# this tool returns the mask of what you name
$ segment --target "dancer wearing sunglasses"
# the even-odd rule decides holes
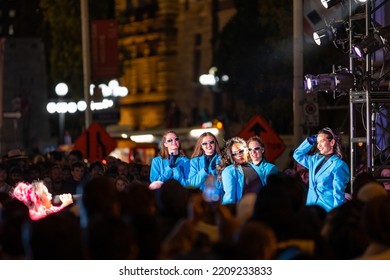
[[[181,147],[180,140],[177,134],[174,131],[170,130],[165,132],[162,138],[161,146],[159,155],[152,160],[150,172],[150,181],[151,183],[149,187],[151,189],[156,189],[161,187],[162,183],[170,179],[174,179],[180,182],[181,186],[186,186],[190,167],[189,159],[185,156],[184,152]]]
[[[244,195],[251,193],[257,194],[258,192],[264,184],[261,177],[265,175],[259,170],[261,169],[249,160],[249,152],[247,144],[244,139],[237,137],[233,137],[227,141],[224,151],[219,172],[223,187],[224,193],[222,201],[222,204],[233,204],[239,202]],[[273,170],[277,173],[277,168]]]
[[[268,176],[271,174],[277,174],[278,170],[277,166],[271,163],[267,162],[265,155],[265,145],[259,136],[254,136],[247,140],[248,151],[249,153],[249,161],[253,163],[255,168],[257,168],[260,175],[262,186],[266,186]]]
[[[219,200],[219,192],[222,191],[222,184],[218,181],[217,166],[220,162],[221,156],[221,152],[218,143],[217,139],[214,134],[210,132],[206,132],[201,134],[198,139],[194,148],[194,151],[191,157],[190,164],[190,169],[188,181],[188,186],[198,188],[204,192],[207,184],[207,192],[213,192],[209,194],[215,197],[210,196],[209,199],[214,200]]]
[[[309,186],[306,205],[319,205],[328,212],[334,208],[344,203],[345,199],[345,190],[350,178],[350,171],[344,159],[342,148],[341,137],[330,129],[326,127],[320,130],[317,135],[313,135],[304,140],[294,152],[293,157],[297,162],[309,170]],[[316,148],[315,154],[310,154],[310,151],[315,144]]]

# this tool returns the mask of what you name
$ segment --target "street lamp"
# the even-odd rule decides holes
[[[65,102],[61,102],[63,97],[67,94],[69,89],[68,88],[67,84],[63,83],[60,83],[56,85],[55,89],[55,93],[56,93],[60,100],[57,110],[59,114],[59,144],[63,144],[64,140],[65,120],[65,114],[67,111],[67,103]]]
[[[59,144],[69,144],[65,139],[65,113],[76,113],[77,111],[81,111],[85,110],[86,105],[77,103],[73,101],[67,102],[62,98],[68,94],[68,86],[64,83],[60,83],[55,86],[55,91],[58,98],[55,103],[54,101],[48,103],[46,107],[47,111],[51,114],[58,113],[59,115],[59,136],[58,140]]]
[[[221,83],[230,81],[228,75],[222,75],[221,79],[217,74],[217,70],[218,71],[217,67],[214,66],[209,69],[209,73],[208,74],[204,74],[199,77],[199,83],[209,89],[213,94],[213,96],[214,114],[217,118],[221,112],[222,98],[220,86]]]
[[[62,98],[68,93],[68,86],[64,83],[59,83],[55,88],[55,92],[59,98],[57,100],[49,102],[46,107],[49,114],[59,113],[59,144],[67,144],[64,138],[65,114],[70,113],[72,114],[78,112],[76,111],[82,112],[86,111],[88,106],[85,100],[66,101]],[[96,102],[91,100],[90,107],[90,111],[95,111],[106,110],[113,107],[115,99],[127,96],[128,90],[126,87],[120,86],[118,80],[111,80],[108,85],[102,84],[98,86],[101,91],[102,99]],[[93,96],[94,92],[95,85],[91,84],[89,93],[91,98]]]

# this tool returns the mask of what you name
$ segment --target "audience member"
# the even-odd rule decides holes
[[[11,187],[8,183],[8,172],[6,164],[0,163],[0,193],[4,193],[9,194],[10,190],[11,192]]]
[[[81,230],[78,220],[70,213],[65,211],[56,213],[39,220],[28,223],[24,234],[25,238],[25,248],[27,259],[38,260],[80,260],[84,259]]]
[[[99,161],[94,161],[96,162],[91,163],[88,170],[89,180],[96,177],[100,177],[104,175],[105,173],[105,168],[103,164]]]
[[[370,181],[372,182],[368,182],[361,186],[361,187],[358,191],[357,195],[357,199],[363,202],[367,202],[372,200],[376,197],[381,196],[388,196],[387,192],[382,184],[376,181]]]
[[[361,188],[366,184],[370,182],[377,182],[373,174],[368,172],[362,172],[358,174],[357,174],[352,183],[352,199],[357,199],[357,196]]]
[[[355,258],[363,253],[367,247],[369,242],[368,235],[361,229],[361,212],[364,205],[361,201],[354,199],[335,208],[328,213],[326,221],[321,231],[321,235],[325,238],[331,253],[331,259],[337,259],[346,260]]]
[[[237,259],[244,260],[275,260],[277,253],[277,239],[273,229],[268,226],[260,221],[253,220],[243,224],[239,229],[236,234],[237,236],[235,242],[236,249],[237,253]]]
[[[78,162],[74,162],[71,166],[71,177],[67,180],[64,183],[63,187],[63,191],[68,193],[75,194],[76,194],[78,188],[83,182],[84,177],[85,173],[85,167],[86,169],[84,162],[80,161],[76,161]]]
[[[65,192],[64,185],[65,181],[63,179],[62,173],[62,169],[60,165],[58,164],[54,164],[50,167],[49,172],[49,176],[51,184],[51,188],[50,189],[48,185],[46,185],[52,193],[54,195],[58,195]]]
[[[121,260],[134,259],[136,256],[136,251],[132,229],[123,219],[116,215],[96,215],[89,221],[88,225],[86,242],[87,252],[87,258],[94,260]]]
[[[71,150],[67,156],[66,158],[66,162],[69,167],[71,167],[74,163],[79,162],[79,161],[84,162],[84,157],[83,153],[79,150]]]
[[[0,226],[1,231],[0,238],[0,256],[2,256],[2,259],[14,260],[21,259],[19,260],[26,259],[26,254],[23,243],[22,236],[22,232],[24,224],[30,220],[29,211],[28,207],[21,201],[12,198],[9,196],[2,204],[3,206],[0,212],[1,213]]]
[[[390,168],[388,167],[384,167],[386,168],[382,168],[380,175],[380,178],[381,176],[383,180],[383,184],[387,192],[390,194]]]
[[[38,220],[43,218],[50,214],[52,214],[60,211],[69,205],[73,203],[72,195],[68,193],[59,195],[60,205],[55,207],[52,203],[52,195],[42,181],[35,181],[31,183],[25,182],[19,182],[13,190],[12,192],[12,196],[17,199],[23,202],[29,209],[29,213],[32,220]]]
[[[368,246],[364,252],[356,259],[365,260],[390,260],[390,198],[387,194],[386,196],[379,196],[366,203],[363,209],[362,214],[362,223],[363,229],[367,234],[370,241]]]

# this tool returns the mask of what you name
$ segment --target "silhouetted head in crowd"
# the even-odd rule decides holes
[[[371,242],[375,242],[387,246],[388,249],[390,245],[390,196],[379,196],[366,203],[366,204],[362,212],[362,222],[363,228],[369,237]]]
[[[19,200],[8,197],[3,203],[2,211],[0,211],[1,215],[2,232],[0,240],[0,246],[2,249],[2,255],[3,259],[25,259],[25,253],[24,246],[22,240],[22,230],[24,223],[30,220],[29,214],[29,210],[25,204]]]
[[[173,216],[178,218],[185,217],[187,212],[187,207],[189,196],[188,190],[183,187],[178,181],[173,179],[170,179],[162,184],[161,188],[155,191],[157,195],[156,201],[158,209],[162,215]]]
[[[29,223],[25,229],[25,247],[28,259],[39,260],[80,260],[84,258],[82,247],[82,243],[80,226],[78,220],[70,214],[66,212],[62,212],[47,216],[43,219]]]
[[[369,240],[367,234],[361,229],[361,211],[364,204],[358,200],[351,200],[335,208],[329,212],[325,223],[321,231],[322,236],[324,237],[331,251],[332,258],[337,259],[352,259],[362,254],[368,245]]]
[[[361,201],[366,202],[370,201],[379,196],[388,196],[387,192],[382,184],[377,181],[372,181],[366,183],[362,185],[358,191],[356,198]]]
[[[118,192],[115,185],[114,179],[110,177],[106,176],[101,177],[93,178],[87,182],[83,189],[82,202],[82,211],[85,211],[86,217],[84,218],[90,218],[97,214],[102,215],[120,215],[120,205]]]
[[[104,175],[105,171],[105,166],[99,161],[94,161],[89,167],[89,174],[90,178],[99,177]]]
[[[275,234],[272,228],[263,223],[259,221],[252,220],[242,225],[236,234],[237,234],[235,244],[237,246],[238,258],[248,260],[271,260],[275,258],[277,250],[277,239]]]
[[[131,226],[128,224],[120,217],[111,215],[95,215],[90,221],[88,225],[87,236],[87,250],[89,259],[100,260],[119,260],[134,259],[133,250],[134,242],[134,238]]]
[[[72,166],[73,163],[80,161],[84,161],[84,157],[83,153],[79,150],[74,150],[70,151],[67,157],[67,164],[70,166]]]
[[[362,172],[358,174],[357,174],[353,182],[352,183],[352,197],[353,199],[357,199],[357,195],[360,189],[367,183],[372,182],[376,182],[376,180],[373,174],[368,172]]]
[[[272,174],[268,177],[267,184],[267,188],[262,188],[260,192],[257,197],[257,200],[255,204],[255,211],[254,215],[262,215],[265,211],[269,210],[276,211],[281,211],[278,209],[283,209],[290,212],[298,212],[305,206],[305,202],[301,185],[301,181],[296,177],[292,177],[282,173],[278,174]]]

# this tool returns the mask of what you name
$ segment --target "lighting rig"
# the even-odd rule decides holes
[[[348,9],[349,18],[333,20],[325,22],[326,26],[313,33],[313,40],[319,46],[333,43],[337,49],[341,47],[343,51],[349,55],[349,68],[339,66],[330,73],[314,75],[310,74],[304,75],[304,88],[307,93],[333,93],[335,98],[342,95],[349,95],[350,131],[350,155],[351,181],[352,183],[357,173],[363,170],[372,173],[378,178],[383,181],[379,174],[384,167],[390,167],[390,118],[387,113],[390,109],[390,69],[389,65],[390,33],[390,25],[385,25],[385,19],[390,17],[385,12],[390,9],[384,7],[390,0],[320,0],[324,8],[328,9],[340,4],[342,9]]]

